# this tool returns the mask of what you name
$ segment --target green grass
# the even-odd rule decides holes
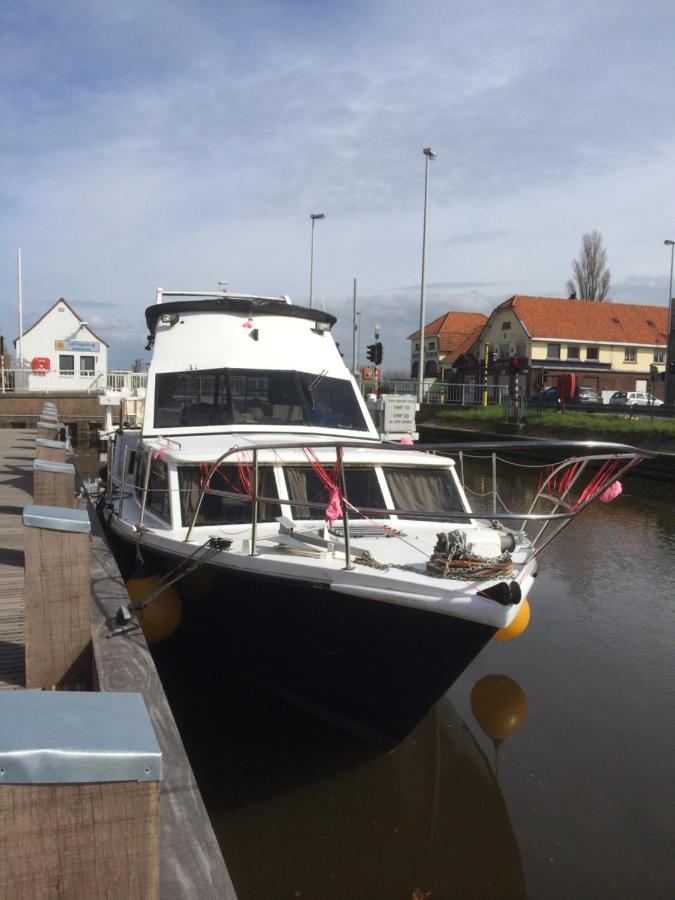
[[[484,423],[491,422],[502,421],[504,417],[503,409],[501,405],[491,405],[486,407],[476,407],[452,409],[442,409],[436,417],[440,419],[459,420],[466,420],[479,421]]]
[[[649,415],[632,416],[628,413],[624,415],[609,415],[588,413],[581,411],[571,411],[564,413],[551,409],[545,409],[540,412],[530,411],[524,419],[526,433],[535,434],[540,431],[549,433],[590,432],[597,436],[622,435],[658,439],[675,439],[675,419],[654,417],[654,422],[650,421]],[[484,407],[439,410],[435,418],[449,425],[457,423],[486,427],[504,421],[503,408],[499,405]]]
[[[597,432],[619,432],[627,434],[653,434],[675,436],[675,420],[655,417],[653,423],[648,415],[633,416],[629,414],[623,415],[611,415],[593,414],[575,411],[563,413],[552,410],[545,410],[540,414],[529,414],[525,417],[525,421],[528,426],[535,427],[575,429],[589,430]]]

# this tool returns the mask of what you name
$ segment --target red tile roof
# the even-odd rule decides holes
[[[449,311],[424,327],[425,337],[435,336],[452,338],[456,337],[462,339],[473,331],[478,326],[482,327],[487,321],[487,317],[483,313],[461,312]],[[418,328],[407,339],[418,339],[421,334]],[[444,348],[441,343],[441,349],[451,349],[451,347]]]
[[[461,355],[470,351],[470,350],[478,340],[479,336],[483,329],[484,325],[480,324],[475,328],[471,334],[465,337],[463,341],[453,348],[452,359],[458,359]]]
[[[601,302],[521,295],[515,295],[497,307],[493,314],[513,309],[532,338],[554,338],[627,344],[665,345],[668,325],[668,310],[666,306],[653,306],[607,302]]]

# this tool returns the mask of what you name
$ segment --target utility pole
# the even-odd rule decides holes
[[[353,329],[352,352],[352,371],[355,376],[356,374],[356,344],[357,326],[356,319],[357,311],[356,313],[357,297],[357,279],[355,276],[353,279]]]

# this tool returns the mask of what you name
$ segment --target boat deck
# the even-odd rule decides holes
[[[32,464],[35,454],[35,431],[31,429],[0,429],[0,689],[12,689],[25,686],[24,639],[24,555],[22,517],[23,506],[32,503]]]

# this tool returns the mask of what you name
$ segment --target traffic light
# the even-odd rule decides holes
[[[511,359],[510,363],[510,367],[511,371],[515,374],[520,373],[521,369],[521,362],[520,358],[516,357]]]
[[[381,364],[383,357],[383,346],[381,342],[377,342],[367,346],[367,359],[377,365]]]

